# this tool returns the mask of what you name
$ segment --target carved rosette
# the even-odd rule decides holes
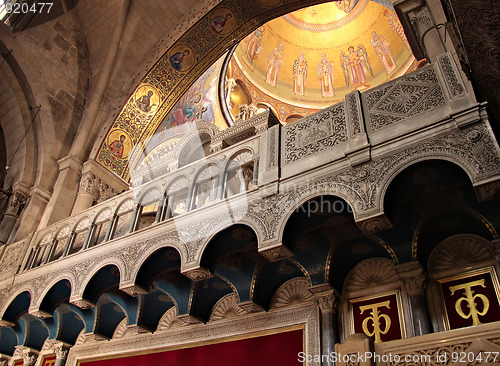
[[[231,293],[226,295],[219,300],[212,309],[210,317],[210,321],[216,321],[236,317],[247,313],[245,310],[238,306],[238,295],[235,293]]]
[[[299,277],[289,280],[281,285],[274,295],[271,301],[271,308],[280,308],[290,306],[308,301],[312,299],[313,297],[312,293],[308,290],[310,283],[308,279],[303,277]]]
[[[288,258],[293,256],[293,252],[283,244],[278,245],[271,248],[265,248],[259,249],[260,254],[262,254],[265,258],[271,262],[273,262]]]

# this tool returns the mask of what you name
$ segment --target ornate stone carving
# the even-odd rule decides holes
[[[365,98],[367,103],[370,126],[372,130],[377,130],[440,105],[444,105],[446,101],[438,81],[435,71],[431,65],[415,73],[398,79],[393,83],[384,86],[365,93]]]
[[[465,94],[465,89],[458,73],[453,65],[449,54],[445,54],[438,57],[438,63],[448,87],[449,92],[452,99],[460,96]]]
[[[394,283],[399,283],[400,281],[399,277],[394,267],[394,264],[391,260],[383,258],[371,258],[360,263],[353,268],[347,277],[344,284],[344,291],[350,292],[363,290],[378,286]]]
[[[330,148],[347,140],[347,134],[344,103],[340,103],[306,118],[282,127],[284,134],[284,164],[287,164]]]
[[[206,268],[198,267],[200,268],[191,269],[186,271],[182,273],[192,280],[196,282],[204,280],[209,278],[213,276],[213,274],[211,274],[209,270],[205,269]]]
[[[382,231],[392,228],[392,225],[388,218],[384,215],[379,215],[381,216],[371,218],[361,221],[357,222],[357,224],[365,235],[370,235]]]
[[[345,97],[346,103],[347,117],[351,125],[351,129],[350,136],[354,136],[361,133],[364,129],[362,125],[363,123],[361,110],[360,105],[359,96],[359,92],[355,91],[355,92],[350,93]]]
[[[210,316],[210,321],[216,321],[220,320],[234,317],[242,315],[248,313],[244,310],[238,306],[238,295],[235,293],[231,293],[221,298],[215,305],[212,310]]]
[[[25,239],[16,243],[11,244],[5,247],[5,251],[0,258],[0,272],[6,272],[18,268],[21,264],[22,259],[23,259],[26,252],[28,243]]]
[[[16,346],[13,358],[21,358],[23,361],[23,365],[26,366],[30,366],[34,365],[37,359],[38,353],[39,352],[31,348],[24,346]]]
[[[184,314],[177,316],[177,318],[182,324],[187,326],[197,324],[199,324],[204,323],[201,320],[196,317],[193,316],[188,314]]]
[[[114,333],[113,334],[112,339],[123,338],[127,332],[127,324],[128,320],[126,316],[118,325],[115,329]]]
[[[259,253],[263,255],[266,259],[272,262],[278,261],[293,256],[293,252],[285,246],[282,244],[278,245],[271,248],[267,248],[259,249]]]
[[[494,181],[475,186],[474,188],[479,201],[483,202],[500,196],[500,179],[495,181]]]
[[[157,331],[165,331],[171,329],[179,328],[186,325],[179,321],[176,314],[176,310],[175,306],[173,306],[168,310],[167,310],[161,318],[159,322],[157,327]]]
[[[264,309],[258,304],[252,301],[246,301],[248,302],[243,302],[238,304],[238,307],[242,309],[245,313],[256,313],[264,311]]]
[[[6,210],[6,214],[14,216],[18,216],[26,203],[27,197],[25,194],[19,191],[14,191],[10,197],[8,203]]]
[[[313,297],[312,293],[308,290],[310,283],[308,279],[299,277],[289,280],[281,285],[274,295],[271,301],[270,309],[285,307],[308,301],[312,299]]]
[[[88,309],[96,305],[92,303],[91,302],[84,299],[79,299],[77,300],[70,300],[69,302],[74,305],[80,308],[81,309]]]
[[[409,296],[420,295],[424,295],[425,291],[425,282],[426,278],[424,274],[420,272],[420,274],[414,276],[403,278],[403,285]]]
[[[276,166],[278,162],[277,161],[279,144],[278,140],[277,127],[269,129],[268,140],[268,163],[267,167],[268,169]]]
[[[433,251],[430,256],[428,266],[429,272],[437,272],[459,268],[463,268],[486,260],[495,258],[490,242],[482,237],[470,234],[459,234],[446,239],[439,244]]]
[[[126,293],[131,296],[136,297],[140,295],[144,295],[148,293],[148,291],[140,286],[134,284],[124,287],[120,287],[120,290]]]
[[[97,200],[99,192],[98,186],[100,181],[96,176],[96,175],[90,172],[86,172],[88,173],[83,174],[80,181],[79,191],[79,195],[81,193],[86,193],[90,195],[91,195],[94,200]]]

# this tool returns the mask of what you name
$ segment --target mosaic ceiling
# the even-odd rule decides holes
[[[96,159],[100,164],[126,181],[130,181],[131,171],[142,168],[156,159],[163,159],[175,149],[176,144],[197,119],[213,124],[224,130],[228,125],[221,113],[217,89],[225,50],[247,35],[237,48],[229,70],[229,77],[237,78],[242,88],[236,88],[227,100],[232,104],[234,115],[238,108],[235,98],[238,91],[247,88],[247,103],[262,104],[272,108],[283,122],[290,122],[289,116],[304,116],[341,100],[351,91],[357,89],[361,91],[403,74],[415,66],[415,62],[397,17],[384,0],[346,0],[328,3],[291,12],[301,7],[322,1],[257,0],[255,4],[227,0],[222,2],[190,29],[166,52],[133,93],[112,125],[97,152]]]
[[[228,77],[240,81],[253,103],[270,106],[284,123],[292,116],[304,116],[343,100],[346,94],[354,90],[363,91],[400,76],[415,68],[416,62],[411,51],[401,25],[391,5],[368,0],[352,0],[354,1],[331,2],[302,9],[275,19],[258,28],[243,40],[236,49]],[[231,112],[237,116],[238,106],[242,99],[240,90],[236,90],[232,97]]]

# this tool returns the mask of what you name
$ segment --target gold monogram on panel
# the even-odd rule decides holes
[[[455,309],[459,316],[464,319],[468,319],[472,317],[473,325],[477,325],[482,324],[479,319],[479,316],[484,316],[488,312],[490,303],[487,297],[483,294],[475,294],[473,288],[479,286],[486,288],[485,281],[484,279],[474,281],[449,287],[452,296],[457,291],[463,290],[464,292],[463,296],[458,299],[455,303]],[[483,310],[478,312],[477,306],[476,299],[481,301],[483,305]],[[466,315],[462,307],[463,302],[465,302],[469,311]]]
[[[380,314],[378,309],[384,307],[390,309],[390,300],[381,302],[362,306],[360,306],[360,313],[363,314],[367,310],[371,310],[371,316],[364,319],[362,323],[362,328],[366,335],[370,336],[375,338],[375,343],[379,343],[382,342],[381,337],[382,334],[386,334],[390,329],[391,325],[391,321],[390,317],[386,314]],[[385,325],[384,329],[381,329],[381,319],[385,319]],[[373,327],[373,331],[369,332],[368,326],[371,321]]]

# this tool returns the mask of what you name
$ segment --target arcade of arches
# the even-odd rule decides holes
[[[498,48],[493,43],[481,62],[463,30],[469,28],[469,15],[481,13],[478,22],[494,30],[483,37],[488,45],[499,19],[484,15],[489,5],[479,0],[457,5],[455,0],[341,0],[337,1],[255,0],[130,1],[58,0],[48,12],[33,1],[37,14],[12,13],[19,1],[0,1],[0,216],[0,366],[160,363],[222,365],[242,364],[351,365],[352,358],[334,358],[339,355],[361,355],[373,351],[384,360],[358,359],[358,365],[409,364],[411,356],[415,365],[435,364],[463,353],[469,364],[494,364],[500,352],[500,150],[496,136],[496,93],[486,93],[498,70],[488,80],[480,77]]]

